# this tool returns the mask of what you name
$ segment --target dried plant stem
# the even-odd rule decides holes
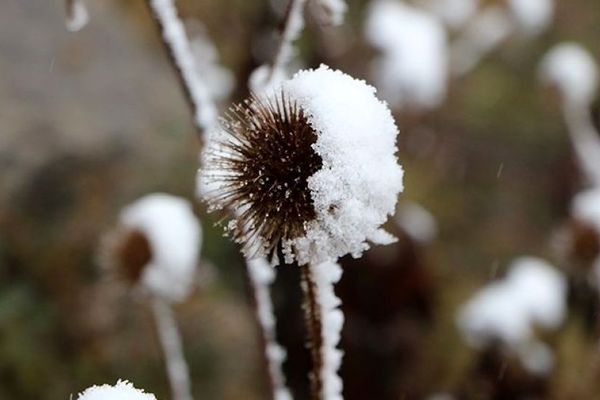
[[[311,354],[312,368],[310,373],[311,389],[311,400],[323,400],[323,382],[321,373],[324,363],[323,356],[322,315],[317,293],[317,285],[315,281],[311,265],[300,266],[301,284],[304,296],[303,307],[307,332],[308,346]]]
[[[183,24],[177,15],[177,11],[173,0],[147,0],[147,4],[157,23],[171,62],[177,72],[179,80],[194,115],[194,119],[200,141],[203,142],[203,135],[215,125],[218,117],[216,106],[206,84],[199,75],[194,56]]]
[[[181,338],[173,312],[169,304],[159,297],[153,296],[151,300],[151,306],[167,369],[167,373],[172,392],[173,400],[192,400],[191,388],[188,367],[183,354]]]
[[[254,296],[256,319],[261,329],[264,346],[264,353],[267,364],[273,398],[275,400],[292,400],[291,394],[286,386],[285,377],[282,370],[282,365],[286,356],[286,352],[278,343],[276,337],[276,319],[274,314],[270,291],[270,285],[272,285],[275,279],[275,269],[263,258],[246,260],[247,269]]]
[[[288,4],[279,43],[274,57],[271,66],[267,80],[266,86],[268,87],[290,59],[292,51],[292,42],[297,39],[304,26],[304,11],[307,0],[290,0]]]
[[[570,138],[579,164],[585,176],[589,183],[595,186],[600,186],[600,138],[592,122],[587,104],[573,104],[566,101],[563,105],[563,113],[568,129]]]

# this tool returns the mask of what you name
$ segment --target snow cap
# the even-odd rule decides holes
[[[554,0],[509,0],[508,2],[509,8],[515,19],[519,27],[525,34],[532,35],[536,35],[540,33],[548,27],[552,21],[554,10]]]
[[[567,287],[565,277],[545,261],[534,257],[520,257],[511,264],[508,275],[502,280],[491,283],[475,294],[460,310],[457,322],[468,342],[477,347],[483,346],[492,341],[498,340],[509,347],[516,348],[532,341],[534,326],[546,329],[555,329],[563,322],[566,311],[566,293]]]
[[[595,228],[600,233],[600,188],[593,188],[577,193],[571,202],[571,214],[576,219],[589,224]]]
[[[394,107],[409,105],[420,108],[432,108],[438,106],[446,97],[448,62],[446,30],[436,17],[424,11],[397,1],[385,0],[377,0],[370,4],[365,30],[365,34],[369,43],[380,50],[383,54],[373,63],[372,70],[374,80],[382,95]]]
[[[192,210],[190,203],[185,199],[166,194],[157,193],[143,197],[122,210],[120,217],[120,223],[124,229],[140,232],[148,241],[151,258],[141,272],[140,283],[152,293],[171,301],[183,301],[192,289],[198,259],[201,240],[201,227]]]
[[[574,43],[562,43],[552,48],[543,58],[540,67],[540,76],[543,82],[554,85],[559,89],[564,101],[573,104],[585,106],[591,103],[597,91],[599,80],[597,66],[594,60],[588,51],[578,44]]]
[[[316,69],[299,71],[292,79],[283,82],[278,90],[250,99],[245,105],[232,108],[233,118],[226,122],[205,149],[199,178],[201,194],[213,208],[228,208],[234,216],[230,226],[236,240],[244,245],[244,251],[252,256],[273,252],[275,247],[280,245],[287,264],[295,260],[302,265],[310,262],[316,264],[350,254],[357,257],[369,247],[367,242],[386,244],[392,241],[391,236],[379,228],[394,211],[398,194],[402,191],[402,170],[395,155],[398,130],[387,105],[375,97],[375,88],[342,72],[323,65]]]
[[[136,389],[133,384],[127,381],[120,380],[113,386],[106,384],[99,386],[93,386],[88,388],[83,392],[78,395],[77,400],[156,400],[156,398],[153,394],[147,393],[140,389]]]

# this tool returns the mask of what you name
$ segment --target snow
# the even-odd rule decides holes
[[[341,301],[335,294],[334,289],[334,284],[340,281],[342,274],[342,269],[340,265],[332,262],[326,262],[315,266],[310,266],[316,286],[316,295],[320,310],[322,321],[322,336],[323,342],[322,346],[323,362],[322,370],[320,371],[323,384],[323,389],[322,398],[329,400],[343,400],[342,393],[343,383],[338,373],[344,353],[337,347],[340,341],[342,328],[344,321],[344,315],[340,309]]]
[[[599,80],[597,66],[590,53],[579,44],[567,42],[559,44],[552,48],[543,58],[540,67],[540,75],[542,80],[546,83],[555,85],[560,91],[564,102],[577,105],[586,106],[591,103],[598,89]]]
[[[574,218],[592,225],[600,233],[600,187],[594,187],[594,188],[583,191],[576,194],[572,201],[571,208],[571,214]]]
[[[414,202],[405,201],[400,206],[398,211],[395,216],[395,222],[409,237],[418,242],[423,243],[431,242],[436,236],[438,230],[436,221],[431,213],[418,203]]]
[[[347,11],[348,7],[345,0],[316,0],[316,5],[322,10],[321,20],[326,23],[334,26],[341,25],[344,21],[345,15]]]
[[[100,386],[93,386],[80,393],[77,398],[79,400],[156,400],[156,397],[152,394],[146,393],[142,390],[136,389],[130,382],[120,380],[113,386],[105,384]]]
[[[553,368],[555,363],[555,357],[551,349],[545,344],[539,341],[535,340],[520,347],[517,354],[522,364],[527,371],[539,376],[545,376],[549,374]]]
[[[72,0],[67,2],[67,11],[66,26],[68,31],[75,32],[81,30],[89,21],[89,15],[86,7],[83,0]]]
[[[263,336],[265,341],[265,350],[271,381],[273,388],[273,396],[274,400],[291,400],[292,396],[285,384],[285,377],[283,373],[282,366],[286,358],[286,350],[276,342],[276,318],[274,314],[269,287],[275,281],[275,270],[263,257],[258,259],[246,260],[250,281],[254,289],[254,295],[256,304],[258,321],[262,329]]]
[[[316,212],[316,218],[306,224],[306,235],[284,244],[289,253],[294,253],[299,264],[311,263],[316,264],[337,258],[349,253],[356,257],[369,247],[365,241],[381,237],[379,228],[394,211],[398,195],[403,189],[402,180],[403,172],[395,155],[398,130],[387,105],[376,98],[374,88],[341,72],[323,65],[317,69],[300,71],[290,80],[284,82],[280,89],[303,109],[317,135],[317,140],[313,147],[322,159],[323,167],[308,179],[308,185]],[[287,262],[293,261],[288,257]]]
[[[508,275],[502,280],[490,283],[474,295],[460,310],[457,321],[459,327],[470,344],[479,347],[484,346],[491,341],[498,340],[510,348],[516,349],[531,342],[535,328],[541,328],[550,330],[558,328],[565,318],[566,308],[566,281],[564,276],[543,260],[532,257],[520,257],[511,264]]]
[[[377,0],[370,4],[365,29],[365,35],[368,42],[381,51],[381,55],[372,66],[372,72],[375,82],[383,97],[394,107],[410,105],[420,108],[432,108],[438,106],[445,98],[447,87],[448,56],[446,31],[437,18],[426,12],[394,0]]]
[[[293,57],[295,50],[292,43],[298,39],[305,25],[304,16],[304,10],[307,0],[292,0],[284,29],[281,35],[278,48],[273,60],[272,65],[264,65],[257,67],[257,69],[251,73],[249,84],[251,90],[258,93],[270,89],[275,85],[279,84],[286,76],[286,67]]]
[[[150,243],[152,258],[149,264],[144,268],[141,279],[141,284],[153,293],[171,301],[181,301],[185,299],[191,290],[194,279],[201,241],[201,229],[189,203],[184,199],[166,194],[157,193],[145,196],[122,210],[120,218],[120,222],[124,227],[139,230],[146,236]]]
[[[510,10],[515,18],[516,22],[523,32],[529,35],[536,35],[540,33],[549,26],[552,21],[554,10],[554,0],[508,0],[508,5]]]
[[[199,27],[197,32],[192,38],[190,42],[191,51],[194,57],[198,76],[204,81],[211,96],[217,101],[225,100],[231,93],[235,85],[235,79],[231,71],[219,64],[219,55],[215,46],[207,34],[204,27],[200,23],[196,22]]]
[[[185,31],[183,24],[177,15],[177,11],[173,0],[150,0],[150,4],[155,16],[160,23],[162,30],[163,39],[170,49],[173,57],[178,67],[194,107],[195,121],[198,127],[204,131],[208,131],[213,128],[216,123],[218,114],[215,106],[210,94],[210,90],[207,85],[204,79],[199,76],[195,57]]]
[[[464,25],[475,13],[477,10],[478,0],[421,0],[420,5],[427,10],[442,19],[447,25],[453,29],[457,29]]]
[[[509,36],[513,28],[511,19],[506,11],[501,6],[488,6],[471,20],[457,39],[452,43],[451,50],[452,63],[451,67],[453,75],[458,76],[462,76],[468,73],[490,52]]]

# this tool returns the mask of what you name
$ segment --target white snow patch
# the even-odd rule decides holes
[[[600,233],[600,188],[594,186],[594,188],[580,192],[573,198],[571,206],[571,214],[575,219],[591,224]]]
[[[521,362],[527,371],[539,376],[546,376],[551,372],[555,364],[555,356],[551,349],[545,344],[539,341],[535,340],[520,347],[518,351],[518,355]]]
[[[286,386],[285,377],[283,373],[282,366],[286,358],[286,350],[277,343],[276,334],[276,318],[274,314],[270,291],[270,287],[273,283],[275,279],[275,270],[263,257],[258,259],[246,260],[249,276],[254,289],[254,294],[256,303],[258,320],[261,326],[266,346],[266,356],[268,363],[269,372],[273,388],[273,394],[274,400],[292,400],[291,394]]]
[[[538,327],[550,330],[558,328],[565,318],[566,310],[566,293],[567,287],[565,277],[545,261],[534,257],[522,257],[515,260],[510,267],[508,275],[501,281],[492,282],[478,292],[461,308],[457,320],[458,325],[470,345],[478,347],[484,346],[491,341],[498,340],[513,350],[518,350],[520,346],[529,345],[533,339],[533,329]]]
[[[195,22],[198,27],[196,34],[192,38],[190,42],[191,51],[194,57],[198,76],[204,81],[211,96],[217,101],[221,101],[227,98],[232,91],[235,85],[235,79],[231,71],[219,64],[219,54],[214,44],[211,40],[202,24]]]
[[[141,284],[153,293],[171,301],[183,301],[192,289],[198,259],[201,240],[201,229],[188,201],[171,195],[158,193],[145,196],[122,210],[119,220],[124,227],[140,230],[150,242],[152,258],[148,265],[144,268],[141,279]]]
[[[471,20],[457,39],[452,43],[451,50],[451,67],[453,75],[458,76],[462,76],[468,73],[475,68],[482,59],[508,37],[512,30],[513,25],[510,17],[502,7],[498,6],[488,6]]]
[[[93,386],[88,388],[83,392],[78,395],[77,399],[80,400],[157,400],[154,395],[135,388],[130,382],[120,380],[113,386],[106,384],[99,386]]]
[[[322,159],[323,167],[307,180],[316,213],[316,219],[307,223],[305,236],[286,243],[286,247],[293,248],[298,262],[302,265],[310,262],[316,264],[348,254],[359,256],[368,246],[365,241],[377,235],[380,227],[394,211],[398,195],[403,189],[402,180],[403,172],[395,155],[398,130],[387,105],[376,98],[374,88],[341,72],[322,65],[319,69],[299,71],[292,79],[282,83],[282,89],[289,99],[297,102],[304,111],[317,135],[317,140],[313,147]]]
[[[320,307],[322,327],[322,338],[323,342],[322,346],[323,362],[322,370],[320,371],[323,384],[323,389],[322,398],[329,400],[343,400],[342,394],[343,383],[341,378],[338,373],[344,352],[337,347],[341,338],[341,333],[344,321],[344,315],[340,309],[341,301],[336,295],[334,289],[334,284],[340,281],[342,274],[342,269],[340,265],[332,262],[325,262],[315,266],[304,266],[312,269],[313,276],[316,286],[316,293],[317,301]]]
[[[597,91],[599,82],[597,65],[589,52],[580,45],[575,43],[562,43],[552,48],[544,57],[540,66],[540,77],[546,83],[554,85],[560,90],[563,100],[567,103],[583,106],[588,106],[592,101]]]
[[[422,108],[432,108],[438,106],[446,97],[448,61],[446,31],[437,18],[426,12],[394,0],[378,0],[370,3],[365,30],[366,39],[383,54],[371,65],[374,80],[382,95],[394,107],[409,105]]]
[[[195,111],[195,123],[204,131],[209,131],[216,125],[218,113],[206,82],[202,79],[198,73],[198,67],[189,41],[186,34],[184,26],[177,14],[177,10],[173,0],[150,0],[150,4],[155,16],[160,22],[162,29],[162,34],[165,41],[170,49],[183,78],[185,85],[189,92]]]
[[[418,203],[406,201],[401,204],[395,217],[395,221],[400,228],[414,240],[421,243],[427,243],[432,241],[437,235],[437,224],[435,219],[431,213]]]
[[[421,0],[420,5],[443,20],[450,28],[457,29],[464,25],[477,11],[478,0]]]
[[[539,34],[549,26],[552,21],[554,10],[554,0],[509,0],[508,2],[509,8],[515,18],[518,25],[525,34],[533,36]]]
[[[67,2],[68,10],[67,8],[66,26],[68,31],[75,32],[81,30],[89,21],[89,15],[86,7],[83,0],[72,0]]]

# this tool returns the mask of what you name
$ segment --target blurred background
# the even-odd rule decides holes
[[[532,33],[508,22],[500,38],[470,67],[463,67],[467,55],[448,61],[443,93],[425,101],[408,101],[410,90],[398,102],[389,97],[400,131],[398,155],[406,172],[404,193],[388,229],[400,237],[397,245],[369,250],[361,260],[343,260],[345,274],[337,289],[347,317],[341,346],[346,352],[341,372],[347,399],[516,399],[520,398],[591,399],[600,397],[600,357],[596,283],[588,283],[589,264],[576,271],[559,242],[571,232],[570,202],[586,186],[572,150],[557,93],[539,83],[537,66],[553,45],[566,41],[578,42],[600,61],[600,3],[596,0],[556,0],[553,15],[544,27]],[[167,192],[193,200],[204,230],[197,288],[190,299],[176,308],[197,399],[267,399],[269,387],[245,271],[238,249],[214,226],[215,218],[194,198],[199,146],[186,102],[144,1],[88,0],[90,23],[77,33],[66,30],[64,4],[57,0],[5,0],[0,9],[0,399],[66,399],[90,385],[127,379],[164,399],[171,398],[152,321],[145,304],[107,280],[97,260],[100,239],[116,222],[122,207],[151,192]],[[505,276],[512,260],[524,254],[546,259],[569,283],[568,308],[561,323],[549,330],[533,329],[552,357],[551,367],[532,371],[499,336],[473,347],[456,321],[462,306],[486,285]],[[248,96],[248,75],[272,54],[285,0],[178,0],[177,4],[190,33],[213,40],[219,66],[213,81],[225,107]],[[377,85],[386,96],[402,91],[389,82],[381,61],[387,50],[381,46],[372,4],[362,0],[350,0],[345,23],[338,27],[326,26],[308,12],[306,29],[298,42],[294,67],[316,67],[322,62]],[[307,398],[306,370],[309,360],[304,344],[297,271],[291,266],[280,266],[274,289],[279,338],[290,354],[283,368],[296,399]],[[448,43],[459,43],[477,16],[491,6],[511,16],[510,2],[481,0],[477,8],[459,20],[447,20],[432,1],[403,2],[438,21]],[[600,101],[595,101],[588,111],[598,127]],[[411,25],[406,19],[384,32]],[[426,57],[420,62],[424,69],[432,62]],[[474,38],[490,36],[475,30]],[[415,43],[425,35],[416,30]]]

